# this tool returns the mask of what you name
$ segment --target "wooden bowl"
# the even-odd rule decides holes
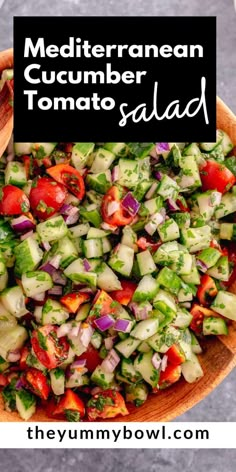
[[[232,323],[230,327],[228,336],[214,337],[206,339],[201,344],[203,347],[203,353],[200,357],[200,361],[204,371],[204,375],[198,382],[191,384],[186,383],[183,379],[170,388],[161,391],[155,395],[151,395],[147,402],[140,408],[129,406],[130,415],[125,417],[120,417],[110,420],[115,422],[154,421],[169,421],[179,416],[195,405],[210,393],[213,389],[217,387],[236,365],[236,323]],[[221,99],[217,98],[217,127],[226,131],[230,136],[236,146],[236,117],[224,103]],[[2,400],[0,400],[0,422],[22,421],[19,417],[17,413],[10,413],[4,410]],[[42,407],[37,409],[37,413],[29,420],[42,422],[49,421],[54,421],[47,417]],[[9,51],[0,54],[0,70],[1,68],[1,57],[7,58],[8,64],[12,63],[9,59]],[[236,286],[231,288],[236,294]]]

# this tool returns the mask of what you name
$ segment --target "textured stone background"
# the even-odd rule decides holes
[[[235,78],[236,62],[236,16],[232,0],[102,0],[60,0],[56,1],[40,0],[0,0],[0,50],[12,46],[12,15],[140,15],[217,15],[218,63],[217,83],[218,93],[236,113],[236,82]],[[234,472],[236,468],[236,453],[232,450],[217,451],[211,450],[192,451],[188,450],[146,450],[105,451],[99,450],[89,451],[47,450],[23,451],[12,450],[6,451],[0,451],[0,471],[15,472],[66,472],[71,472],[75,470],[86,472],[102,472],[103,470],[121,472],[125,469],[132,471],[149,472],[155,471],[160,469],[164,472],[189,470],[196,465],[198,470],[212,472]],[[203,401],[188,412],[177,419],[177,421],[236,421],[236,376],[234,371],[216,390]]]

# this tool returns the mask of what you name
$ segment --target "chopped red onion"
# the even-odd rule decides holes
[[[115,322],[114,318],[110,315],[105,315],[98,318],[95,321],[94,319],[94,323],[100,331],[105,331],[111,328],[115,323]]]
[[[170,148],[169,143],[165,143],[164,142],[160,143],[156,143],[156,150],[157,154],[162,154],[162,152],[170,151]]]
[[[92,389],[91,390],[91,395],[97,395],[104,392],[104,388],[103,390],[102,388],[97,386]],[[117,384],[113,384],[110,386],[110,390],[111,389],[115,391],[121,391],[122,389],[123,388],[119,385]]]
[[[25,382],[21,376],[17,381],[15,385],[15,389],[19,390],[25,387]]]
[[[151,360],[154,367],[154,368],[158,370],[160,368],[162,361],[158,353],[156,353],[158,352],[154,353]]]
[[[63,214],[61,209],[60,212],[63,216],[64,220],[67,225],[71,225],[76,223],[78,221],[79,217],[79,210],[76,206],[68,205],[64,205],[66,204],[62,205],[70,208],[65,211]]]
[[[20,216],[12,219],[11,224],[13,230],[21,233],[25,233],[35,229],[35,223],[30,219],[24,215],[22,215]]]
[[[121,203],[122,207],[132,216],[135,216],[138,212],[140,207],[140,203],[134,198],[131,192],[128,192],[122,200]]]
[[[167,204],[170,211],[176,211],[180,210],[179,206],[176,203],[172,198],[169,198],[165,201],[167,201]]]
[[[71,367],[71,369],[79,367],[85,367],[86,365],[86,359],[78,359],[76,360],[72,363],[70,367]]]
[[[42,245],[45,251],[50,251],[51,247],[50,243],[47,241],[42,241]]]
[[[82,287],[80,290],[80,292],[86,293],[90,295],[93,295],[94,297],[94,293],[95,294],[97,290],[96,287]]]
[[[183,175],[181,178],[181,180],[179,184],[182,188],[187,188],[193,186],[195,182],[194,177],[189,175]]]
[[[157,159],[159,159],[159,155],[158,157],[157,153],[155,146],[150,152],[149,154],[152,158]]]
[[[124,319],[117,319],[114,326],[114,330],[119,331],[125,333],[129,333],[131,331],[132,325],[132,321]]]
[[[158,183],[156,182],[154,182],[148,191],[145,196],[146,201],[147,200],[151,199],[155,192],[158,186]]]
[[[162,178],[162,173],[160,171],[156,171],[155,174],[154,173],[156,179],[160,181]]]
[[[84,326],[80,329],[80,340],[83,346],[87,348],[90,343],[94,330],[89,324],[86,324],[86,326],[82,325]]]
[[[115,165],[111,173],[112,178],[112,182],[114,182],[118,180],[119,178],[119,166],[117,165],[116,167]]]
[[[157,225],[154,222],[150,221],[144,226],[146,227],[144,227],[147,233],[151,236],[154,234],[157,229]]]
[[[64,276],[62,271],[58,270],[55,270],[52,274],[52,278],[54,283],[59,284],[65,286],[66,284],[66,280],[65,276]]]
[[[80,200],[75,196],[69,193],[66,198],[64,204],[68,204],[69,205],[74,204],[72,205],[76,206],[80,204]]]
[[[65,323],[60,326],[57,330],[57,337],[60,338],[65,336],[71,332],[71,322],[67,322],[69,323]]]
[[[62,257],[61,255],[57,255],[55,256],[50,260],[50,264],[56,269],[59,269],[60,263]]]
[[[47,262],[38,268],[40,269],[38,270],[41,270],[48,273],[50,275],[52,275],[55,271],[56,270],[54,266],[50,263],[52,262]]]
[[[112,201],[108,203],[107,208],[107,215],[110,216],[114,214],[120,207],[120,204],[119,203],[115,201]]]
[[[145,302],[145,305],[142,306],[135,302],[131,302],[128,306],[132,311],[137,321],[144,320],[148,318],[149,317],[149,313],[151,313],[153,309],[151,304],[149,302]]]
[[[6,160],[8,162],[12,162],[14,159],[14,155],[15,154],[11,153],[7,155]]]
[[[179,304],[181,305],[179,306],[186,308],[187,309],[191,308],[191,302],[183,302]]]
[[[166,355],[164,355],[161,361],[161,371],[163,371],[163,373],[166,369],[168,361],[168,356]]]
[[[119,227],[115,226],[109,224],[105,222],[102,222],[101,224],[101,228],[105,230],[110,231],[114,233],[118,228]]]
[[[111,349],[106,357],[101,364],[101,367],[105,372],[112,373],[120,362],[120,358],[114,349]]]
[[[72,326],[70,333],[71,336],[73,337],[77,337],[79,334],[81,323],[79,322],[74,326]]]
[[[221,203],[222,195],[220,192],[215,191],[215,193],[214,191],[210,197],[209,195],[209,206],[213,207],[219,205]]]
[[[22,240],[24,240],[32,236],[33,234],[33,230],[29,231],[28,232],[21,235],[20,238]]]
[[[45,292],[40,292],[42,293],[39,293],[35,295],[33,296],[35,297],[31,297],[33,300],[38,301],[44,301],[45,297]]]
[[[83,265],[86,272],[90,271],[91,270],[91,266],[88,260],[86,259],[87,258],[83,259]]]
[[[105,348],[108,350],[112,349],[112,348],[114,344],[114,338],[115,337],[111,336],[104,339]]]
[[[206,272],[208,269],[207,265],[202,261],[200,259],[196,259],[196,265],[202,272]]]
[[[162,223],[164,222],[165,218],[162,214],[161,212],[156,212],[158,213],[153,214],[151,218],[151,223],[153,223],[157,226],[158,226]]]
[[[17,350],[9,351],[7,358],[8,361],[11,362],[16,362],[21,358],[21,354],[19,350],[15,349]]]
[[[51,295],[56,295],[61,296],[62,294],[62,286],[58,285],[54,285],[49,291],[48,289],[48,294]]]

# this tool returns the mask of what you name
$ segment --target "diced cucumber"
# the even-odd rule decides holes
[[[219,130],[217,130],[216,137],[216,142],[209,143],[203,142],[199,143],[200,148],[205,151],[208,152],[212,151],[217,145],[221,144],[221,143],[223,139],[223,135],[224,137],[223,131]]]
[[[91,167],[91,172],[95,174],[103,172],[108,170],[115,159],[115,154],[103,148],[98,148],[98,150],[96,151],[93,163]]]
[[[223,137],[221,143],[222,149],[225,156],[233,149],[234,145],[232,141],[228,135],[225,131],[220,130],[223,135]]]
[[[119,163],[119,177],[118,182],[119,184],[128,188],[135,188],[138,183],[139,179],[139,166],[138,161],[129,159],[126,159],[120,158]]]
[[[140,281],[137,288],[136,289],[133,296],[133,301],[142,302],[142,301],[153,300],[155,297],[157,293],[158,289],[158,284],[156,280],[150,275],[145,275]]]
[[[67,234],[68,230],[68,229],[62,216],[56,216],[38,224],[36,228],[37,233],[38,233],[42,241],[46,241],[48,242],[61,239],[63,237]]]
[[[42,159],[45,157],[51,156],[50,155],[54,149],[57,143],[33,143],[32,148],[32,152],[33,156],[37,159]]]
[[[228,328],[226,323],[224,319],[223,318],[215,317],[205,317],[203,321],[203,332],[204,336],[211,335],[227,335],[228,333]]]
[[[180,332],[172,326],[167,326],[162,332],[155,334],[148,339],[147,342],[151,348],[155,351],[160,352],[164,355],[172,345],[179,341],[180,337]]]
[[[200,277],[199,273],[197,269],[195,257],[193,255],[192,260],[192,264],[191,273],[188,275],[182,275],[181,277],[184,282],[188,284],[193,284],[197,285],[200,284]]]
[[[158,196],[158,197],[153,198],[146,201],[145,201],[143,205],[146,210],[147,210],[150,215],[152,215],[158,212],[163,206],[163,201],[162,197]]]
[[[127,338],[121,341],[115,345],[115,349],[119,351],[125,358],[129,358],[134,351],[136,350],[140,343],[140,341],[141,340],[130,337]]]
[[[80,224],[76,226],[72,227],[70,227],[69,232],[72,238],[77,238],[88,234],[90,227],[89,223],[83,223],[85,224]]]
[[[191,344],[190,344],[185,341],[181,339],[179,339],[178,344],[178,346],[180,350],[184,355],[186,361],[189,360],[191,360],[192,356],[192,348]]]
[[[18,412],[20,416],[24,421],[28,421],[36,411],[36,400],[32,393],[23,389],[16,391],[16,407]]]
[[[3,359],[8,360],[8,355],[10,351],[13,351],[18,350],[22,348],[28,336],[26,329],[22,326],[17,325],[5,331],[4,329],[0,334],[0,355]]]
[[[121,274],[125,276],[130,276],[132,270],[134,257],[134,250],[131,248],[121,243],[119,243],[112,252],[109,259],[108,263],[111,267],[112,269]]]
[[[18,318],[25,315],[28,311],[26,308],[25,303],[25,297],[22,290],[20,286],[16,286],[14,287],[5,289],[0,295],[0,299],[4,306],[6,310],[10,312],[13,315]]]
[[[182,286],[179,291],[178,294],[178,299],[179,303],[183,303],[185,302],[192,301],[194,293],[193,288],[191,285],[187,284],[182,281]]]
[[[102,218],[98,207],[97,204],[92,204],[85,207],[80,207],[80,213],[81,217],[91,223],[97,228],[99,227],[102,222]]]
[[[73,240],[69,239],[69,236],[65,236],[55,243],[55,249],[56,247],[55,255],[61,256],[60,257],[60,267],[65,268],[78,257],[78,252]]]
[[[109,373],[104,371],[101,366],[97,366],[95,370],[93,372],[91,376],[91,381],[102,388],[107,389],[105,388],[109,388],[114,379],[114,373]]]
[[[178,251],[179,253],[178,245],[177,241],[172,241],[170,242],[164,243],[158,248],[153,257],[154,261],[158,264],[163,265],[170,264],[176,260],[176,256],[178,260]],[[174,254],[174,258],[173,259],[172,253]]]
[[[64,270],[64,274],[70,279],[74,282],[78,282],[87,283],[92,285],[96,285],[97,281],[97,275],[95,272],[91,271],[86,271],[85,267],[84,266],[83,261],[80,257],[74,261]]]
[[[170,177],[168,175],[164,174],[162,178],[159,186],[157,190],[157,193],[161,196],[162,196],[164,200],[170,198],[174,200],[177,198],[179,187],[175,180],[174,180]]]
[[[98,331],[94,330],[91,340],[91,342],[92,346],[96,349],[99,349],[101,346],[103,340],[102,336]]]
[[[151,349],[149,345],[146,341],[142,341],[144,342],[140,342],[142,343],[138,346],[137,351],[142,352],[147,352],[151,350],[149,349]]]
[[[191,334],[191,342],[192,350],[194,354],[200,354],[202,353],[202,349],[198,340],[195,335],[194,335],[192,331]]]
[[[208,268],[207,274],[219,280],[224,281],[228,281],[230,276],[230,272],[229,261],[227,256],[223,256],[221,257],[220,257],[215,265],[209,269]]]
[[[219,192],[213,190],[209,190],[209,191],[197,195],[197,200],[199,208],[200,213],[203,218],[205,222],[207,222],[211,219],[214,214],[216,207],[220,204],[222,196],[223,195]]]
[[[144,197],[148,191],[151,187],[154,182],[153,180],[141,180],[143,181],[139,182],[133,191],[133,194],[134,198],[140,202]],[[156,187],[158,187],[158,183],[156,181]]]
[[[181,170],[177,180],[178,185],[184,190],[191,190],[201,186],[201,182],[200,175],[197,163],[196,158],[195,156],[182,156],[179,163]]]
[[[14,252],[16,258],[15,263],[14,271],[16,276],[19,277],[24,273],[28,271],[32,271],[36,269],[42,259],[43,255],[43,251],[40,249],[38,244],[34,237],[30,236],[15,247]]]
[[[190,324],[192,320],[193,317],[187,310],[183,309],[177,309],[176,317],[174,319],[172,323],[174,327],[180,328],[182,329],[187,328]]]
[[[71,160],[74,167],[78,170],[79,170],[85,167],[87,163],[88,157],[93,151],[94,147],[94,143],[76,143],[73,147],[72,151]]]
[[[157,277],[157,281],[160,288],[167,289],[167,290],[175,295],[177,295],[181,287],[181,280],[175,272],[167,267],[163,267],[165,268],[162,268]]]
[[[157,386],[159,379],[159,370],[155,369],[152,363],[153,352],[151,349],[151,351],[144,353],[140,353],[136,358],[134,362],[134,366],[136,370],[140,373],[143,379],[153,388]]]
[[[41,271],[31,271],[33,272],[28,272],[23,274],[22,277],[22,283],[23,289],[26,295],[30,297],[33,297],[52,288],[53,284],[52,278],[51,277],[47,272]]]
[[[212,305],[211,306],[212,310],[213,310],[218,313],[225,317],[230,319],[236,321],[236,295],[232,293],[226,291],[222,291],[220,290],[216,296]]]
[[[55,368],[57,369],[52,369],[50,372],[50,376],[51,386],[52,390],[55,395],[63,395],[65,390],[65,372],[60,368]]]
[[[81,305],[77,312],[75,319],[77,321],[82,321],[86,319],[88,315],[91,308],[91,304],[89,303]]]
[[[191,223],[191,220],[189,212],[181,212],[177,213],[172,213],[172,217],[175,221],[180,229],[185,228],[189,228]]]
[[[132,248],[136,253],[137,249],[137,244],[136,246],[137,239],[137,235],[130,226],[127,226],[123,228],[122,233],[121,243]]]
[[[141,376],[139,372],[136,370],[132,361],[133,360],[123,358],[121,364],[121,373],[123,377],[127,378],[128,381],[135,383],[141,380]]]
[[[5,330],[7,331],[8,329],[13,327],[17,325],[17,321],[16,317],[7,311],[5,307],[1,302],[0,304],[0,332]]]
[[[110,170],[106,170],[105,172],[93,174],[87,174],[86,178],[86,182],[89,188],[94,190],[99,193],[104,194],[108,191],[112,184],[111,172]]]
[[[149,155],[149,153],[153,150],[154,146],[154,143],[126,143],[128,147],[130,153],[139,158],[143,158]]]
[[[106,142],[108,143],[104,143],[104,148],[106,149],[117,156],[122,157],[126,156],[128,152],[128,148],[126,144],[127,143],[120,143],[122,142],[114,143],[110,143]]]
[[[141,340],[139,341],[143,341],[145,340],[156,333],[158,329],[159,323],[159,322],[157,318],[148,318],[150,319],[143,320],[136,324],[135,328],[131,331],[130,335],[135,338]]]
[[[131,403],[132,403],[137,407],[141,406],[147,399],[148,397],[148,389],[145,383],[140,383],[136,385],[126,385],[125,390],[125,396],[126,402]]]
[[[158,229],[157,230],[161,239],[163,242],[172,241],[179,238],[180,235],[179,228],[176,222],[171,218],[170,218],[156,228]]]
[[[211,239],[211,230],[210,226],[206,225],[201,227],[196,228],[182,229],[181,231],[181,235],[182,243],[186,246],[190,253],[194,253],[201,250],[209,247]]]
[[[19,156],[26,154],[31,154],[32,150],[33,143],[14,143],[15,153],[18,157]]]
[[[216,264],[219,259],[221,256],[221,252],[215,248],[210,247],[203,250],[197,255],[196,260],[199,261],[208,269]]]
[[[160,311],[165,315],[169,315],[173,318],[175,315],[177,311],[177,307],[176,306],[174,297],[169,293],[163,290],[159,289],[153,301],[154,308],[158,309]]]
[[[235,241],[236,239],[236,224],[232,223],[221,223],[220,226],[220,239],[227,240],[231,240]]]
[[[50,324],[54,324],[59,325],[63,323],[69,318],[69,314],[59,302],[55,300],[49,298],[45,303],[42,310],[42,323],[43,325]]]
[[[221,203],[216,207],[215,214],[215,218],[218,219],[222,218],[236,211],[236,195],[232,193],[227,193],[222,196]]]
[[[84,375],[80,374],[82,375],[70,376],[66,381],[66,388],[78,388],[84,386],[89,385],[89,377],[86,375]]]
[[[0,276],[0,292],[4,290],[7,286],[8,282],[8,272],[6,268],[4,272],[4,274],[3,272]]]
[[[6,362],[1,356],[0,359],[0,373],[2,373],[10,367],[10,363]]]
[[[191,358],[191,359],[188,360],[182,364],[181,363],[181,368],[182,374],[187,383],[192,383],[200,379],[204,374],[201,366],[199,361],[197,357],[193,352]]]
[[[88,239],[84,241],[83,242],[83,249],[85,257],[89,259],[92,258],[98,258],[102,257],[103,254],[102,243],[101,239],[95,238],[97,239]]]
[[[192,255],[191,255],[188,253],[184,253],[180,251],[178,253],[178,259],[177,259],[172,263],[170,267],[172,271],[176,272],[179,275],[188,275],[191,273],[193,261],[192,263]]]
[[[11,161],[10,163],[9,161],[5,169],[5,184],[11,184],[19,187],[23,187],[26,184],[27,180],[26,171],[24,166],[22,163],[15,161]]]
[[[108,265],[104,262],[102,262],[97,271],[97,286],[101,289],[105,290],[108,292],[115,290],[121,290],[122,288],[121,284],[117,276]]]
[[[108,235],[109,235],[109,232],[102,230],[102,229],[90,227],[87,234],[87,239],[102,239]]]
[[[185,156],[195,156],[198,163],[198,158],[201,158],[201,152],[197,144],[198,143],[190,143],[189,145],[184,148],[182,155]]]
[[[149,274],[151,274],[157,270],[157,268],[154,262],[152,255],[151,255],[149,250],[145,250],[137,254],[137,260],[139,268],[140,274],[142,276]]]

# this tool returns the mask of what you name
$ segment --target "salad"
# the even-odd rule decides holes
[[[130,403],[138,407],[148,400],[149,395],[171,386],[182,377],[191,384],[204,375],[198,356],[202,352],[201,341],[206,336],[227,335],[229,323],[236,319],[236,296],[228,290],[236,278],[235,260],[236,162],[232,142],[225,132],[218,130],[216,143],[17,143],[10,145],[1,159],[0,176],[1,193],[0,214],[0,382],[5,409],[17,412],[26,421],[34,414],[37,404],[43,404],[49,417],[67,421],[96,420],[128,415]]]

